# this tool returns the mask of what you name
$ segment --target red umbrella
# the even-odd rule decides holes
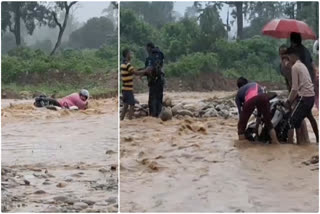
[[[316,36],[315,34],[309,26],[305,23],[304,22],[293,19],[273,19],[273,20],[266,24],[263,29],[262,32],[265,36],[266,35],[277,38],[288,38],[290,37],[290,33],[293,32],[300,33],[303,39],[309,39],[316,40]]]

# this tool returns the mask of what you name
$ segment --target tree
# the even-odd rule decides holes
[[[242,38],[243,40],[243,18],[247,16],[248,10],[250,3],[251,2],[232,1],[234,2],[229,1],[231,2],[225,2],[225,4],[230,5],[228,6],[233,7],[231,14],[234,19],[236,19],[237,23],[237,39],[241,40]]]
[[[77,3],[78,2],[74,1],[69,3],[67,2],[56,2],[55,11],[53,11],[51,12],[53,19],[55,23],[59,28],[59,32],[58,36],[57,41],[50,55],[54,55],[54,54],[61,44],[62,37],[64,32],[67,25],[71,7]],[[61,24],[57,16],[56,10],[60,10],[64,11],[64,16],[63,23]]]
[[[69,40],[69,44],[74,48],[99,48],[104,44],[105,44],[113,38],[117,38],[115,30],[113,23],[109,18],[103,16],[99,18],[92,18],[88,20],[85,24],[85,25],[73,32],[70,36]]]
[[[174,3],[172,2],[124,2],[122,3],[121,4],[121,8],[126,9],[130,9],[137,13],[138,15],[139,16],[143,18],[143,20],[156,27],[161,27],[166,24],[174,21],[173,11]]]
[[[222,2],[209,2],[204,5],[198,2],[195,2],[194,5],[198,10],[199,15],[198,18],[201,31],[201,39],[198,41],[199,51],[210,50],[211,47],[217,39],[222,38],[226,38],[227,36],[227,32],[226,27],[223,23],[220,17],[219,12],[222,6]]]
[[[264,25],[271,20],[277,18],[283,18],[284,16],[284,6],[282,2],[250,2],[248,9],[248,13],[249,15],[248,19],[250,22],[250,26],[244,28],[244,30],[242,34],[242,38],[250,38],[255,35],[261,35],[261,30]]]
[[[31,36],[35,28],[36,24],[42,25],[43,24],[47,24],[51,26],[49,11],[45,6],[36,2],[2,2],[2,12],[1,19],[2,17],[1,29],[6,33],[7,29],[15,35],[16,46],[20,46],[22,38],[21,37],[21,21],[23,21],[26,27],[28,35],[29,33]]]
[[[114,2],[110,2],[108,7],[102,10],[104,11],[101,12],[106,13],[106,17],[113,21],[115,27],[117,30],[118,22],[118,3],[113,1]]]

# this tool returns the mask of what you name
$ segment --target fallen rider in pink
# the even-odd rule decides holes
[[[89,94],[88,90],[84,89],[83,89],[78,93],[74,93],[62,98],[57,100],[52,98],[49,98],[45,96],[41,96],[36,98],[34,104],[37,107],[42,107],[53,108],[53,110],[57,110],[56,106],[57,107],[75,110],[76,109],[84,110],[88,108],[88,102]]]
[[[87,108],[88,106],[88,102],[87,100],[89,96],[89,92],[87,90],[83,89],[79,92],[81,93],[74,93],[63,98],[58,100],[59,103],[62,108],[68,108],[68,109],[74,106],[76,106],[78,109],[83,110]]]

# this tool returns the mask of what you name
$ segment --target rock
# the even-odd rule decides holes
[[[204,114],[203,117],[218,117],[218,113],[216,109],[212,108],[208,109]]]
[[[45,181],[41,184],[45,185],[49,185],[52,184],[48,181]]]
[[[83,200],[80,202],[83,202],[90,206],[94,205],[95,203],[95,201],[89,200]]]
[[[73,208],[76,210],[82,210],[87,208],[88,206],[88,204],[83,202],[77,202],[73,204]]]
[[[187,104],[183,106],[183,109],[193,112],[197,111],[196,110],[196,106],[193,104]]]
[[[106,202],[109,204],[113,204],[117,203],[117,197],[111,197],[107,199],[106,198]]]
[[[47,193],[43,190],[38,190],[33,193],[35,194],[45,194]]]
[[[56,187],[63,188],[67,186],[67,184],[65,183],[61,183],[63,182],[59,183],[56,185]]]
[[[163,100],[163,105],[166,107],[172,107],[172,101],[171,97],[170,97],[166,95]]]
[[[215,106],[215,108],[217,111],[228,110],[229,110],[229,107],[223,104],[219,104]]]
[[[111,165],[110,169],[113,171],[117,170],[117,166],[118,165],[114,164],[112,165]]]
[[[106,173],[110,171],[104,168],[100,168],[98,171],[102,173]]]
[[[106,154],[114,154],[117,153],[112,150],[108,150],[107,149]]]
[[[183,110],[178,110],[176,114],[178,115],[187,116],[193,117],[193,113],[192,112],[188,110],[182,109]]]
[[[162,110],[159,116],[160,117],[162,121],[167,121],[172,119],[172,112],[170,107],[164,107],[163,105]]]
[[[219,115],[225,119],[228,119],[230,115],[228,110],[222,109],[223,110],[219,111]]]
[[[25,179],[24,182],[25,185],[30,185],[30,181],[29,181]]]
[[[174,106],[173,106],[171,110],[172,110],[172,114],[175,115],[176,115],[178,111],[183,109],[183,103],[180,103],[178,104]]]
[[[70,201],[69,197],[63,196],[57,196],[52,199],[57,202],[68,203],[69,199]]]

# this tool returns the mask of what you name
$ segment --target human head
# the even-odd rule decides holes
[[[243,77],[239,77],[237,81],[237,85],[239,89],[240,88],[248,83],[248,80],[247,79]]]
[[[123,50],[122,53],[122,57],[126,60],[130,61],[132,58],[132,52],[127,48]]]
[[[286,53],[288,47],[286,47],[288,46],[284,44],[280,46],[279,49],[279,55],[282,56]]]
[[[301,34],[299,33],[293,32],[290,34],[290,38],[291,46],[294,45],[300,45],[302,41]]]
[[[288,48],[286,53],[288,56],[289,60],[292,65],[299,59],[299,51],[298,49],[294,47],[289,47],[291,48]]]
[[[79,93],[80,97],[80,98],[82,101],[86,101],[89,97],[89,91],[85,89],[81,89]]]
[[[156,48],[155,47],[155,45],[151,42],[149,42],[148,44],[147,42],[146,49],[149,55],[153,54],[152,53],[152,49]]]

